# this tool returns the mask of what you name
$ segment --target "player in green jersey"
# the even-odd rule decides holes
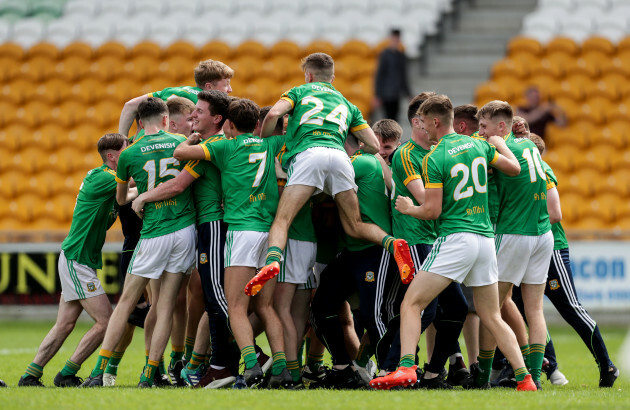
[[[69,234],[63,242],[58,264],[58,268],[62,291],[56,323],[42,342],[33,361],[18,382],[18,386],[43,386],[41,380],[43,369],[59,350],[68,336],[72,331],[83,309],[96,321],[91,329],[84,335],[70,358],[54,379],[55,386],[68,387],[81,385],[82,380],[76,375],[82,364],[94,351],[102,341],[112,310],[108,299],[96,274],[96,270],[102,267],[101,251],[104,243],[107,229],[113,224],[117,217],[115,174],[120,153],[127,145],[127,138],[120,134],[105,134],[97,143],[98,151],[103,160],[103,165],[88,172],[79,190]]]
[[[152,335],[148,362],[138,387],[150,387],[169,337],[172,321],[173,305],[184,275],[190,273],[194,265],[195,230],[194,225],[195,213],[189,190],[169,200],[153,203],[145,210],[141,238],[130,263],[123,293],[110,321],[96,365],[91,375],[81,386],[103,386],[103,373],[115,347],[119,341],[126,324],[126,320],[142,292],[151,279],[162,279],[151,283],[154,302],[151,309],[157,309],[157,320]],[[167,104],[158,98],[149,98],[138,106],[138,110],[141,124],[147,133],[122,152],[119,161],[116,179],[118,183],[117,192],[117,201],[123,204],[129,188],[128,181],[133,178],[140,194],[153,188],[161,183],[177,176],[185,165],[172,156],[174,149],[185,138],[165,131],[169,122]]]
[[[197,329],[192,355],[185,368],[180,371],[181,376],[188,385],[213,388],[225,386],[233,381],[237,370],[238,362],[230,361],[229,344],[230,333],[227,320],[227,304],[224,291],[223,249],[225,244],[226,228],[223,222],[221,175],[215,165],[206,161],[191,161],[177,177],[160,185],[155,189],[141,194],[133,203],[133,210],[142,216],[147,203],[166,200],[183,192],[192,184],[197,216],[198,264],[206,311]],[[227,116],[229,97],[223,92],[213,90],[200,92],[193,116],[193,126],[198,134],[194,137],[203,140],[202,144],[209,144],[225,138],[220,133]],[[208,350],[211,341],[213,354],[207,369],[200,365]]]
[[[228,226],[225,254],[225,289],[231,330],[241,351],[245,364],[244,378],[248,386],[262,381],[263,373],[255,354],[253,329],[248,318],[248,308],[250,300],[242,291],[246,283],[255,275],[256,269],[263,266],[268,233],[278,204],[278,192],[275,175],[274,159],[284,144],[284,136],[274,136],[264,140],[251,134],[258,122],[259,108],[252,100],[234,100],[230,104],[224,129],[229,139],[218,141],[210,144],[194,145],[198,142],[192,136],[177,148],[175,154],[177,158],[195,160],[205,159],[215,164],[220,171],[224,202],[224,219]],[[254,309],[265,325],[266,333],[274,358],[268,382],[268,387],[296,387],[286,365],[282,326],[272,305],[275,280],[258,298],[253,300]]]
[[[540,386],[540,375],[547,335],[546,325],[542,309],[542,305],[546,278],[553,249],[553,236],[547,208],[547,177],[542,168],[540,154],[532,141],[526,138],[516,138],[512,131],[513,111],[509,104],[502,101],[492,101],[480,109],[477,114],[481,136],[501,135],[520,163],[521,171],[518,176],[510,176],[500,172],[495,173],[499,203],[495,240],[499,273],[499,289],[502,308],[515,321],[511,321],[535,383]],[[510,298],[512,285],[521,285],[522,295],[529,327],[529,339],[525,329],[525,325],[514,303]],[[488,344],[492,337],[482,325],[480,329],[480,344]]]
[[[219,61],[211,60],[206,60],[199,63],[194,72],[196,86],[171,87],[134,98],[125,103],[119,121],[119,132],[127,136],[130,129],[138,113],[138,107],[140,103],[150,97],[154,97],[159,98],[165,101],[173,96],[185,97],[195,103],[197,102],[197,95],[203,90],[216,90],[228,93],[233,92],[229,82],[235,73],[230,67]]]
[[[365,145],[364,150],[375,155],[379,149],[378,140],[356,106],[347,101],[331,84],[334,79],[334,63],[331,57],[323,53],[314,53],[305,58],[302,65],[306,84],[291,89],[276,103],[264,121],[261,134],[263,138],[269,136],[278,118],[291,113],[287,128],[287,145],[288,153],[285,160],[289,175],[286,188],[278,207],[278,211],[270,232],[267,264],[247,287],[245,291],[249,295],[254,295],[261,289],[265,282],[279,273],[279,262],[287,240],[287,232],[296,214],[312,195],[325,192],[333,196],[337,204],[344,229],[351,236],[368,240],[376,244],[381,244],[393,254],[398,264],[402,277],[409,281],[414,271],[407,244],[403,239],[395,239],[376,225],[364,223],[361,219],[351,163],[344,151],[343,144],[350,131]]]
[[[401,145],[402,129],[396,121],[389,119],[383,119],[375,123],[372,128],[379,142],[380,149],[379,150],[379,155],[385,160],[388,165],[391,165],[391,157],[394,151]]]
[[[487,212],[487,163],[513,176],[521,170],[517,161],[500,138],[491,137],[489,142],[496,143],[496,148],[488,143],[456,134],[453,129],[453,107],[447,96],[434,96],[427,99],[419,108],[423,126],[436,146],[423,160],[423,178],[425,186],[425,201],[421,207],[414,206],[410,198],[399,197],[396,206],[399,211],[425,220],[438,219],[438,237],[431,253],[412,282],[401,307],[401,359],[397,371],[373,380],[370,384],[375,388],[388,388],[415,383],[417,379],[414,357],[420,335],[421,312],[435,297],[453,281],[462,282],[474,287],[476,307],[483,321],[496,337],[502,349],[514,367],[519,383],[519,390],[536,390],[522,358],[514,334],[506,323],[501,319],[498,296],[496,258],[492,245],[492,229]]]

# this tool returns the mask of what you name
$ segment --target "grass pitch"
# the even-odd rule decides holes
[[[287,391],[162,389],[140,390],[135,388],[144,363],[143,332],[138,332],[120,365],[116,388],[92,389],[60,389],[53,386],[53,378],[69,357],[89,324],[79,323],[55,358],[46,366],[42,380],[47,388],[17,388],[17,381],[33,358],[39,344],[52,325],[50,322],[0,322],[0,378],[7,382],[9,388],[0,390],[0,409],[33,409],[104,408],[115,409],[151,407],[164,408],[241,408],[246,409],[347,408],[448,408],[503,409],[568,408],[630,408],[630,383],[623,370],[613,389],[598,389],[598,370],[591,355],[575,332],[567,327],[555,327],[550,329],[557,351],[560,368],[570,381],[567,386],[552,386],[543,375],[543,392],[523,393],[502,389],[486,391],[464,391],[458,388],[451,391],[301,391],[291,392]],[[618,365],[621,361],[620,348],[628,332],[625,328],[603,327],[602,332],[613,361]],[[95,363],[96,354],[85,362],[78,375],[86,377]],[[261,344],[267,344],[263,337]]]

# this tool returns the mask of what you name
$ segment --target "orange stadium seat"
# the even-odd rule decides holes
[[[576,145],[576,137],[574,132],[570,129],[566,127],[561,128],[559,127],[552,127],[552,124],[549,124],[546,133],[545,143],[547,144],[547,149],[560,149],[565,146],[572,145]]]
[[[563,109],[570,124],[586,117],[582,109],[581,103],[571,98],[563,97],[555,97],[555,103]]]
[[[556,52],[561,51],[573,55],[577,55],[580,49],[578,44],[572,39],[567,37],[558,36],[554,38],[549,42],[545,48],[547,54]]]
[[[36,92],[36,88],[34,87],[32,82],[25,79],[16,79],[11,81],[7,84],[2,87],[2,100],[6,100],[11,101],[19,105],[21,105],[31,100],[35,96]]]
[[[155,58],[153,55],[143,54],[136,55],[132,54],[130,59],[124,65],[124,71],[123,75],[130,76],[141,81],[147,81],[149,80],[158,73],[160,62],[159,57]]]
[[[511,92],[503,88],[496,82],[488,81],[477,86],[475,90],[475,98],[478,106],[483,106],[488,102],[494,100],[510,100]]]
[[[574,222],[577,218],[577,208],[580,203],[584,201],[584,198],[579,194],[573,192],[567,191],[563,191],[561,186],[559,187],[563,219],[562,220],[562,224]]]
[[[22,62],[13,58],[9,56],[0,55],[0,80],[4,83],[11,81],[18,78],[22,68]]]
[[[621,169],[619,170],[614,170],[610,173],[606,175],[602,175],[600,178],[600,182],[595,186],[596,194],[611,193],[623,198],[627,202],[628,198],[630,198],[630,177],[626,169]]]
[[[507,55],[512,56],[523,53],[531,54],[533,56],[540,57],[544,52],[544,48],[538,40],[528,37],[522,36],[518,36],[513,38],[508,42],[507,49]]]
[[[552,75],[548,73],[540,73],[535,75],[530,76],[525,82],[529,85],[536,85],[544,96],[547,90],[557,83],[557,79]]]
[[[101,129],[96,123],[89,121],[83,121],[73,128],[68,130],[67,129],[65,140],[67,144],[83,151],[96,151],[98,139],[102,136]]]
[[[7,101],[0,99],[0,127],[5,127],[15,122],[19,121],[17,117],[18,112],[24,109],[22,108],[17,109],[17,102]]]
[[[35,146],[29,146],[14,154],[12,158],[12,163],[15,168],[21,170],[26,176],[44,169],[47,165],[47,159],[50,153],[39,147]]]
[[[622,95],[619,87],[623,82],[627,81],[624,76],[618,74],[616,75],[612,75],[602,76],[599,80],[595,82],[595,87],[591,89],[589,93],[588,98],[597,97],[602,97],[607,99],[611,101],[616,101],[621,99]]]
[[[82,159],[84,156],[84,152],[79,148],[71,145],[67,145],[55,151],[52,155],[48,156],[47,166],[63,174],[70,174],[75,171],[84,168]]]
[[[25,61],[18,76],[19,77],[23,77],[32,82],[41,82],[46,80],[56,74],[55,66],[57,61],[56,59],[51,59],[44,56],[36,56]]]
[[[574,229],[587,230],[603,230],[608,229],[609,226],[605,219],[602,215],[598,214],[588,214],[578,219],[571,224],[570,228]]]
[[[630,64],[626,61],[622,60],[619,55],[615,55],[610,59],[603,63],[600,68],[602,76],[605,76],[611,74],[618,74],[623,76],[630,77]],[[630,53],[626,53],[629,58],[625,59],[630,61]]]
[[[509,58],[505,58],[500,60],[493,64],[491,71],[491,78],[496,81],[500,78],[507,77],[511,77],[520,80],[528,76],[529,72],[526,65],[517,60]]]
[[[18,218],[24,222],[29,222],[34,220],[40,216],[45,213],[45,202],[41,200],[41,198],[34,194],[30,193],[25,193],[16,198],[17,208],[23,211],[17,213]]]
[[[90,76],[89,78],[100,80],[102,82],[110,82],[126,75],[126,71],[125,60],[113,55],[103,55],[95,60],[94,62],[89,65]]]
[[[26,103],[17,113],[17,120],[22,122],[29,127],[36,128],[45,123],[51,119],[51,110],[49,105],[47,102],[39,100],[35,100]]]
[[[600,76],[604,67],[610,64],[611,57],[604,53],[597,51],[592,51],[587,53],[582,53],[578,59],[578,65],[582,67],[591,77],[596,78]]]
[[[273,78],[280,81],[287,77],[299,74],[303,74],[300,68],[299,61],[295,58],[284,55],[274,56],[263,63],[261,76],[262,75],[269,78]]]
[[[86,104],[92,103],[100,98],[99,90],[101,89],[102,85],[102,80],[94,77],[87,77],[72,84],[71,89],[71,93],[70,97],[73,101],[77,101]]]
[[[54,77],[46,81],[38,86],[36,91],[39,98],[43,98],[52,104],[58,104],[70,98],[72,91],[72,85],[63,79],[58,77]]]
[[[596,86],[591,78],[584,74],[578,73],[570,74],[563,80],[563,84],[566,83],[570,89],[578,90],[581,97],[579,100],[582,100],[595,89]],[[575,91],[566,91],[566,94],[569,96],[575,95]],[[565,86],[563,85],[563,90],[565,89]]]
[[[340,56],[345,56],[354,55],[361,58],[366,59],[370,59],[374,60],[375,54],[373,49],[368,45],[364,42],[356,39],[351,39],[343,44],[338,48],[337,55]]]
[[[274,58],[284,56],[291,58],[297,61],[299,61],[301,50],[299,46],[295,42],[288,40],[285,39],[278,41],[271,46],[269,52],[270,58]]]
[[[630,51],[630,35],[628,35],[623,38],[617,43],[617,52],[620,53],[624,51]]]
[[[620,151],[624,150],[627,145],[627,139],[625,134],[618,132],[614,129],[608,126],[608,122],[604,127],[600,129],[600,133],[595,139],[594,143],[601,145],[609,145],[615,148]]]
[[[104,94],[113,100],[121,101],[121,110],[122,108],[122,104],[130,99],[138,96],[141,94],[139,90],[137,90],[137,82],[133,79],[126,77],[120,77],[108,83],[106,87],[103,90]]]
[[[29,144],[29,137],[31,133],[31,128],[20,122],[15,122],[5,127],[0,127],[0,147],[7,149],[11,153],[19,150]],[[3,159],[7,157],[3,151],[0,162],[0,167],[5,160]]]
[[[268,53],[267,49],[264,45],[257,41],[253,40],[245,40],[238,45],[235,49],[233,55],[235,58],[248,57],[253,57],[258,59],[263,60],[267,57]]]
[[[177,54],[166,58],[159,64],[159,71],[162,76],[165,76],[171,80],[170,85],[179,84],[191,82],[193,78],[194,67],[199,63],[196,59],[192,59],[186,56]]]
[[[54,196],[51,201],[47,201],[41,214],[44,216],[51,217],[59,223],[67,223],[71,222],[73,210],[76,203],[76,195],[64,194]]]
[[[48,59],[55,60],[59,58],[61,54],[56,46],[50,43],[46,42],[39,42],[30,47],[27,52],[27,58],[31,59],[35,57],[44,57]]]
[[[625,237],[629,234],[627,232],[630,231],[630,215],[629,217],[625,217],[616,219],[614,223],[611,224],[611,227],[616,230],[619,230],[626,231]]]
[[[128,52],[130,58],[134,58],[140,56],[144,56],[149,57],[157,61],[161,58],[162,50],[160,46],[156,43],[149,40],[145,40],[138,43],[129,49]]]
[[[588,164],[603,173],[608,173],[612,168],[611,164],[613,159],[619,155],[619,151],[614,148],[610,146],[604,145],[595,145],[586,153],[586,157]]]
[[[360,70],[362,70],[366,66],[363,58],[355,56],[351,56],[345,57],[346,56],[338,58],[335,62],[335,75],[340,78],[343,78],[347,80],[354,80],[366,72]]]
[[[612,102],[607,98],[599,96],[593,96],[582,103],[582,110],[585,115],[597,124],[602,125],[610,118],[615,118],[619,112],[619,104]]]
[[[10,200],[20,195],[26,191],[27,187],[24,181],[25,177],[23,172],[14,167],[12,163],[11,163],[9,168],[0,174],[0,193],[2,196],[3,200]]]
[[[51,119],[64,127],[69,128],[77,124],[79,120],[83,118],[84,114],[85,108],[84,104],[78,101],[69,100],[54,108],[52,114],[53,118]]]
[[[102,159],[96,149],[88,151],[83,154],[82,160],[82,164],[83,168],[86,172],[94,168],[101,166],[103,163]]]
[[[214,40],[207,43],[199,49],[199,56],[200,60],[212,59],[224,62],[230,57],[231,53],[230,47],[224,42],[216,40]]]
[[[126,58],[128,54],[128,50],[122,43],[115,41],[108,41],[99,46],[94,52],[94,58],[100,59],[105,56],[111,56],[116,57],[122,61]]]
[[[625,170],[626,172],[630,172],[630,150],[624,150],[617,153],[618,154],[611,159],[610,168],[616,172],[620,170]]]
[[[559,54],[553,54],[553,55],[540,59],[540,65],[536,71],[531,70],[531,75],[545,74],[553,77],[554,78],[559,79],[565,76],[569,68],[570,70],[570,63],[574,61],[573,59],[569,59],[560,63],[559,58]]]
[[[23,47],[15,43],[11,42],[8,42],[0,44],[0,55],[12,58],[16,61],[22,61],[26,53]]]
[[[63,59],[55,66],[56,75],[68,82],[74,82],[88,75],[90,71],[90,60],[86,60],[85,58],[75,55]]]
[[[302,48],[302,53],[301,57],[304,57],[310,54],[317,52],[322,52],[327,54],[334,58],[337,58],[336,49],[333,44],[325,40],[315,40],[310,43],[306,46]]]
[[[89,44],[79,41],[68,44],[61,52],[62,58],[67,58],[72,56],[76,56],[81,58],[87,61],[91,60],[95,54],[93,48]]]
[[[237,60],[232,60],[229,65],[236,72],[239,79],[248,82],[256,78],[262,71],[262,61],[255,57],[243,56],[236,59]]]
[[[582,43],[581,47],[582,53],[587,53],[593,51],[601,52],[610,56],[616,53],[616,48],[610,39],[603,37],[595,35],[588,38]]]
[[[581,149],[574,145],[567,146],[564,146],[558,149],[550,150],[546,154],[544,160],[555,170],[559,170],[560,172],[569,173],[574,170],[576,165],[575,162],[577,156]]]
[[[183,40],[179,40],[172,43],[168,46],[162,50],[162,60],[170,59],[175,56],[181,57],[187,59],[191,61],[195,61],[199,59],[198,49],[191,43],[187,41]]]
[[[585,197],[591,197],[595,190],[595,185],[598,181],[602,174],[595,170],[587,168],[578,168],[575,172],[570,174],[569,177],[559,182],[562,186],[563,192],[573,192]]]
[[[53,151],[59,147],[63,146],[67,141],[68,130],[56,123],[48,122],[29,133],[31,140],[39,146],[49,151]]]

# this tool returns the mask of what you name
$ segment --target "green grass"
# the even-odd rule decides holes
[[[43,389],[14,387],[35,354],[35,350],[53,323],[0,322],[0,378],[9,384],[10,388],[0,390],[0,409],[57,408],[108,408],[113,410],[151,406],[160,408],[192,406],[196,407],[261,409],[272,408],[436,408],[472,408],[479,409],[503,407],[507,409],[522,408],[630,408],[630,383],[623,375],[612,389],[598,389],[598,372],[592,356],[571,328],[554,326],[551,330],[562,371],[571,382],[566,386],[552,386],[548,382],[543,384],[544,390],[538,393],[520,393],[503,389],[487,391],[399,391],[395,392],[373,391],[299,391],[295,392],[277,391],[192,390],[188,389],[142,390],[135,389],[144,361],[143,333],[138,332],[121,364],[116,388],[81,390],[50,387]],[[45,368],[43,381],[46,386],[53,386],[53,378],[63,365],[89,325],[80,323],[57,355]],[[620,362],[620,349],[628,329],[604,327],[603,335],[614,362]],[[87,376],[95,362],[95,354],[84,365],[78,375]]]

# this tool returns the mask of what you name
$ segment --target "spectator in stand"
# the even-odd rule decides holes
[[[374,108],[383,107],[383,112],[384,118],[391,119],[397,121],[398,119],[400,104],[400,97],[405,96],[411,99],[412,95],[407,78],[406,61],[406,57],[402,49],[400,37],[402,33],[397,29],[391,30],[390,43],[380,54],[375,80],[375,89]]]
[[[526,88],[525,95],[527,102],[527,106],[518,107],[516,114],[524,118],[529,124],[531,132],[536,134],[545,139],[545,131],[548,123],[553,122],[559,126],[565,126],[567,122],[566,116],[562,108],[551,101],[541,101],[541,97],[539,89],[535,86]]]

